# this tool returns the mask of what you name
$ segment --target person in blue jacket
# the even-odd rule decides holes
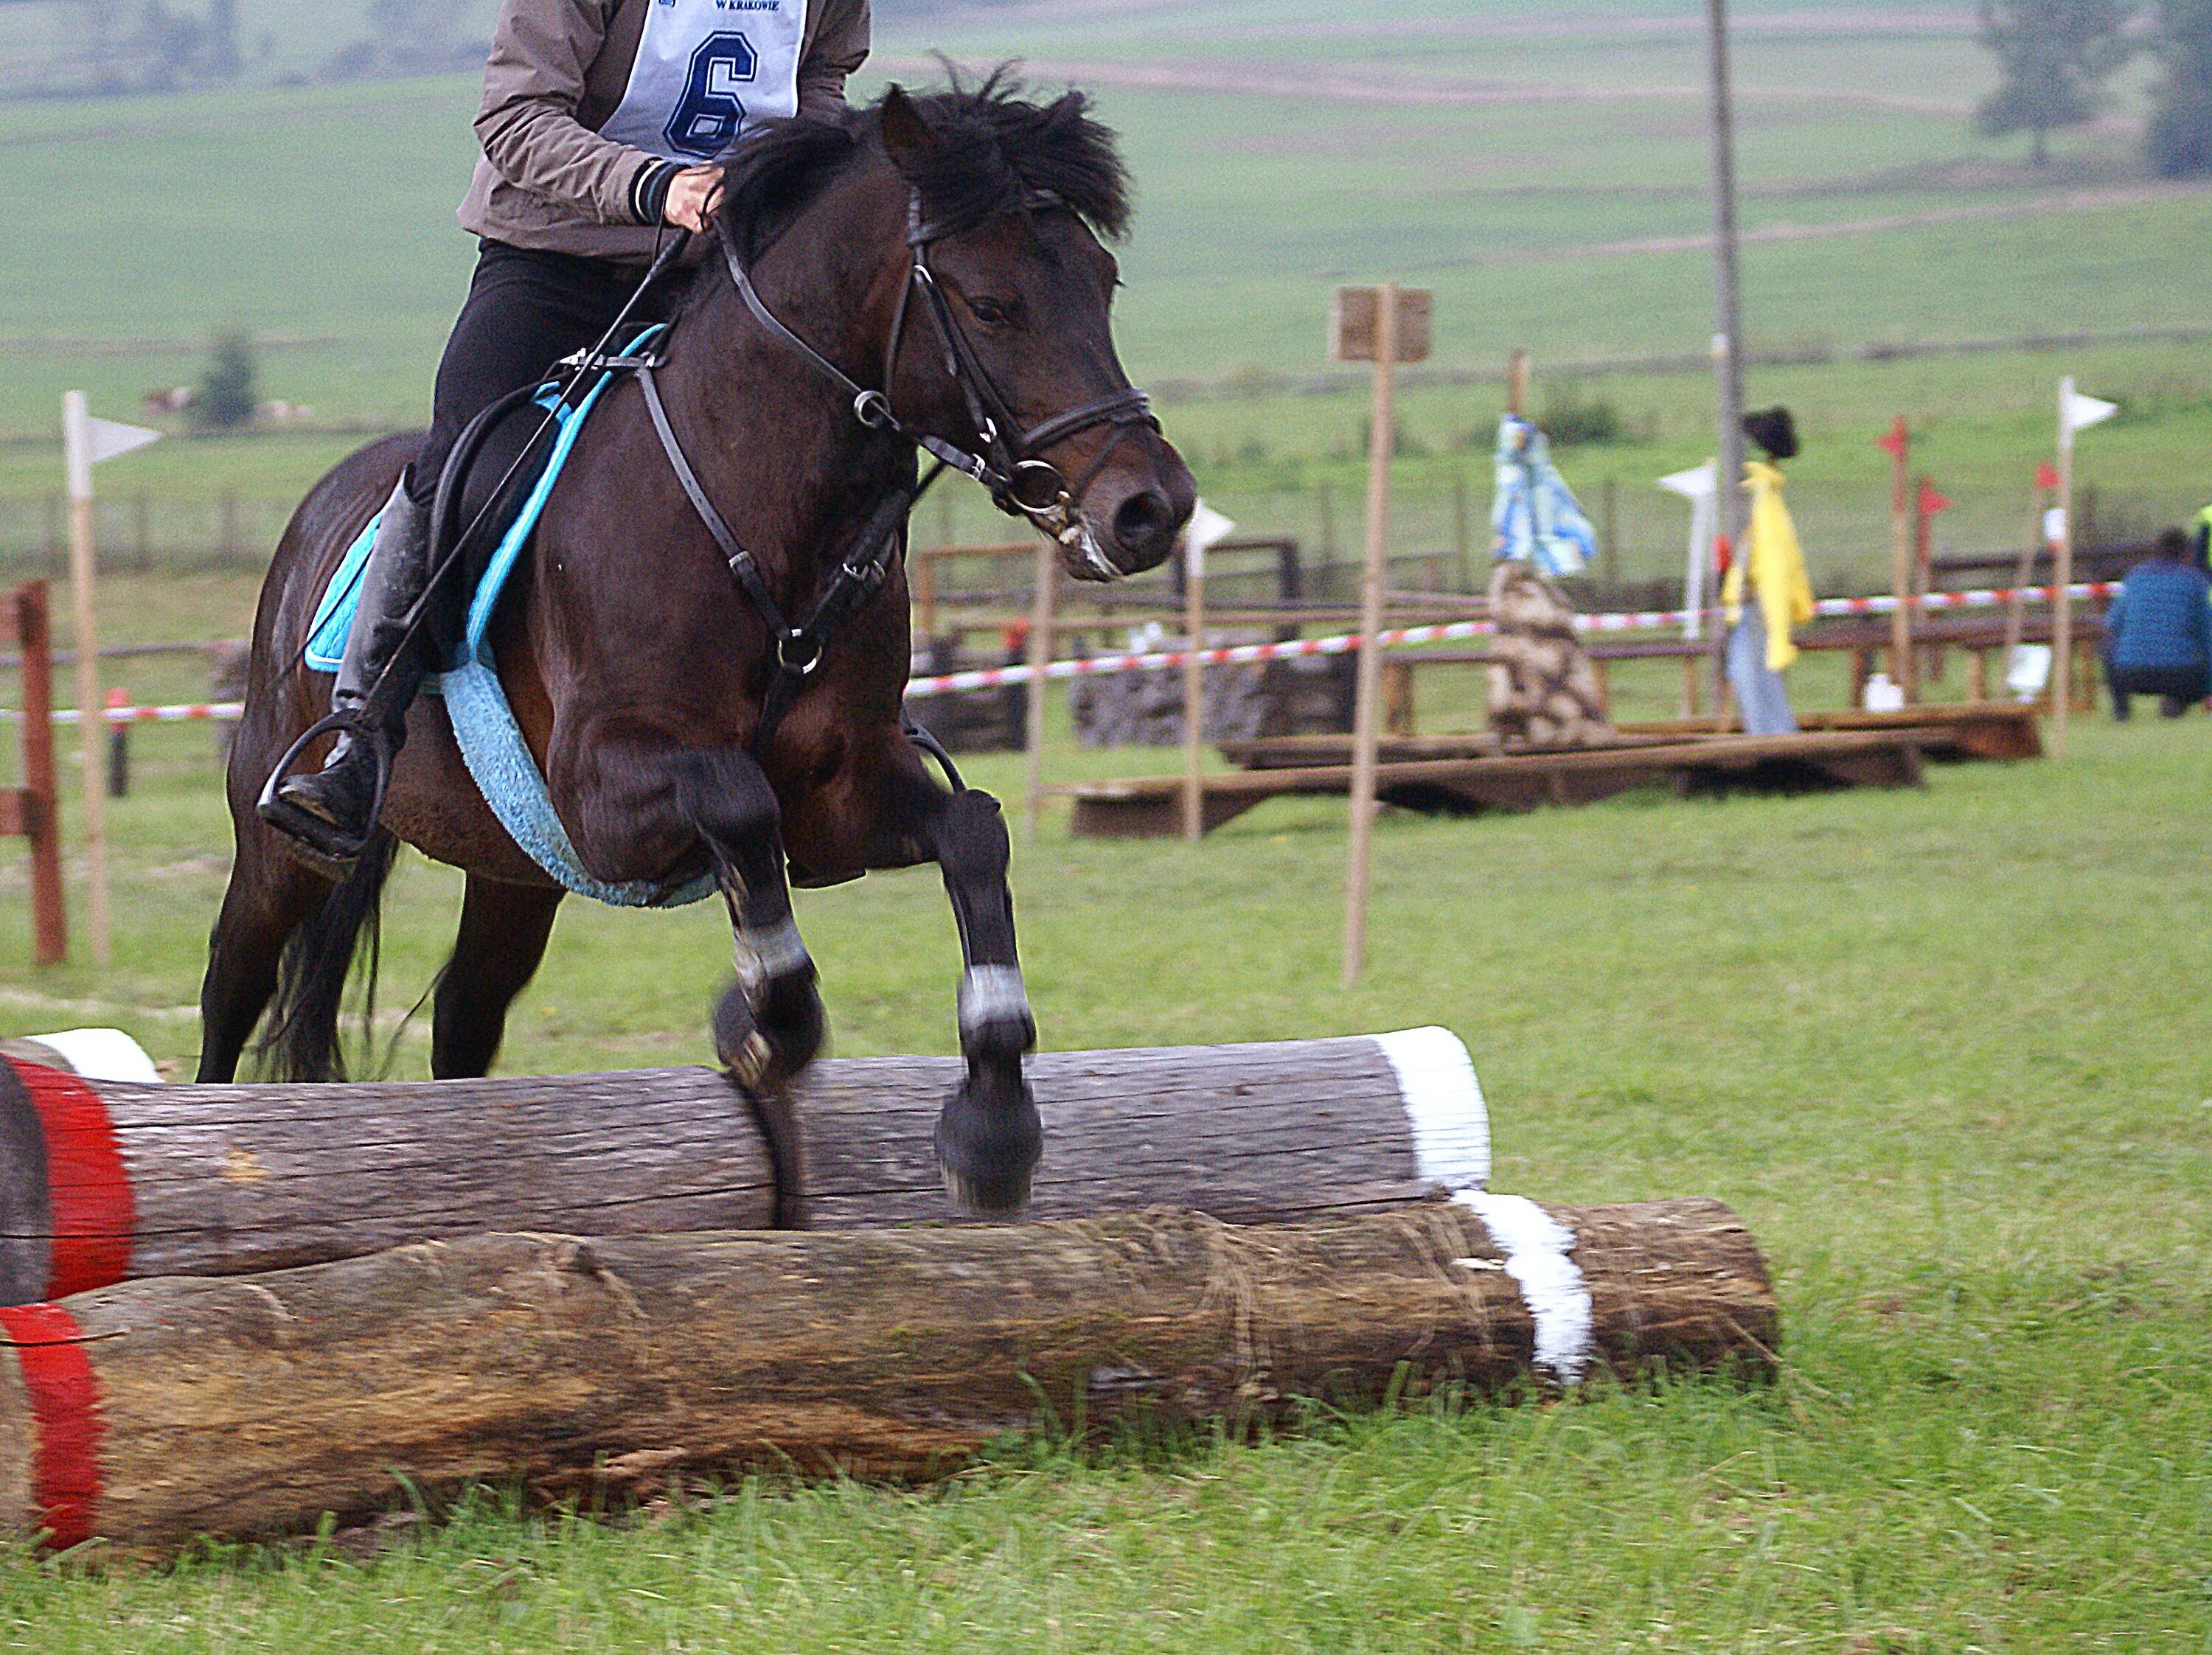
[[[2189,536],[2179,529],[2167,529],[2159,536],[2151,558],[2130,571],[2106,618],[2105,670],[2116,720],[2128,718],[2131,694],[2159,694],[2164,716],[2174,718],[2212,694],[2212,581],[2191,561]]]

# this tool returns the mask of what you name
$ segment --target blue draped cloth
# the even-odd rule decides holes
[[[1596,553],[1595,536],[1590,524],[1550,459],[1547,441],[1534,422],[1509,413],[1500,419],[1495,457],[1495,491],[1492,515],[1495,558],[1530,562],[1546,578],[1579,574]]]

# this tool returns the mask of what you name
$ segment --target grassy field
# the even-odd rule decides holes
[[[0,1647],[57,1652],[1160,1649],[2184,1650],[2212,1648],[2212,1013],[2201,815],[2212,746],[2199,720],[2082,729],[2068,762],[1937,771],[1924,791],[1698,804],[1640,796],[1583,810],[1461,822],[1389,815],[1378,835],[1375,967],[1353,992],[1334,984],[1341,820],[1323,801],[1271,804],[1197,846],[1070,841],[1056,822],[1016,860],[1030,988],[1050,1046],[1305,1036],[1443,1021],[1470,1044],[1494,1112],[1499,1188],[1571,1202],[1710,1192],[1735,1203],[1765,1246],[1784,1303],[1785,1378],[1751,1395],[1713,1385],[1447,1416],[1344,1420],[1295,1441],[1087,1452],[1014,1442],[983,1470],[928,1490],[748,1485],[718,1500],[594,1523],[520,1514],[499,1489],[376,1555],[212,1550],[174,1570],[0,1562]],[[27,969],[20,854],[0,852],[0,1028],[120,1023],[162,1058],[189,1064],[202,937],[222,887],[225,829],[204,731],[141,738],[138,792],[118,809],[118,968]],[[710,908],[649,916],[570,906],[541,979],[520,1004],[504,1066],[516,1071],[697,1060],[727,941]],[[934,875],[919,870],[799,898],[842,1053],[951,1051],[956,947]],[[457,886],[446,871],[410,862],[394,884],[385,1003],[403,1005],[427,982],[448,936]],[[1011,793],[1013,761],[983,759],[978,780]],[[1112,761],[1060,750],[1057,775]],[[403,1068],[424,1061],[419,1029],[400,1041]]]
[[[866,87],[934,76],[927,47],[975,64],[1020,55],[1043,82],[1080,81],[1124,134],[1141,191],[1121,332],[1133,372],[1174,391],[1170,428],[1193,448],[1204,488],[1252,526],[1319,537],[1314,483],[1353,471],[1364,405],[1356,391],[1313,396],[1330,285],[1389,274],[1437,290],[1437,368],[1492,369],[1515,344],[1534,350],[1541,385],[1580,362],[1698,353],[1711,332],[1699,48],[1692,20],[1623,3],[1560,16],[1516,0],[1467,7],[1352,3],[1329,14],[1280,3],[885,10]],[[1903,5],[1764,7],[1739,20],[1747,328],[1753,349],[1835,354],[1835,364],[1754,371],[1750,394],[1798,406],[1810,445],[1798,473],[1832,578],[1861,584],[1880,563],[1884,478],[1868,438],[1900,410],[1928,427],[1927,458],[1960,509],[1943,526],[1954,545],[1994,550],[2013,543],[2058,373],[2128,400],[2132,427],[2085,445],[2083,477],[2151,521],[2203,503],[2212,344],[2203,340],[1856,362],[1867,347],[2198,326],[2207,313],[2212,195],[2146,189],[2132,156],[2140,90],[2126,77],[2106,120],[2059,141],[2046,170],[1972,134],[1968,112],[1990,77],[1968,15]],[[19,206],[0,252],[0,555],[34,556],[58,461],[50,434],[58,391],[82,385],[108,414],[126,415],[145,387],[191,381],[215,329],[243,325],[263,339],[263,394],[313,407],[318,430],[173,443],[117,463],[101,478],[117,500],[143,489],[161,503],[155,542],[206,545],[216,498],[244,496],[253,544],[265,545],[291,500],[368,428],[419,421],[434,357],[465,283],[470,250],[449,216],[471,157],[470,77],[354,85],[255,88],[173,99],[0,106],[0,188]],[[1649,478],[1704,456],[1711,390],[1701,373],[1608,375],[1578,375],[1622,409],[1630,440],[1569,456],[1569,479],[1587,490],[1613,475],[1630,494],[1621,530],[1630,569],[1672,567],[1680,524]],[[1407,435],[1474,479],[1479,500],[1494,391],[1461,385],[1410,394]],[[1417,456],[1405,465],[1408,537],[1443,543],[1447,469]],[[318,4],[291,22],[247,18],[291,53],[310,35],[347,35],[356,7]],[[999,533],[980,499],[961,501],[955,533]]]

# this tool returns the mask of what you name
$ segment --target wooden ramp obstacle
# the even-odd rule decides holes
[[[1800,713],[1799,723],[1809,733],[1848,731],[1910,733],[1924,759],[1942,761],[2025,760],[2042,756],[2039,712],[2033,706],[1987,702],[1923,706],[1881,712],[1845,709]],[[1350,763],[1352,738],[1341,733],[1224,741],[1217,744],[1224,756],[1243,769],[1280,769]],[[1385,736],[1378,741],[1378,757],[1385,763],[1498,756],[1505,749],[1493,731]],[[1608,750],[1706,740],[1717,735],[1742,733],[1737,722],[1720,731],[1710,717],[1626,722],[1613,726],[1618,739]]]
[[[325,1085],[162,1086],[92,1082],[32,1063],[0,1064],[0,1303],[54,1298],[139,1276],[238,1274],[313,1264],[489,1229],[614,1234],[800,1227],[823,1230],[964,1217],[943,1191],[930,1146],[939,1106],[964,1071],[957,1058],[823,1059],[783,1110],[763,1110],[715,1070],[682,1069],[527,1078]],[[1431,1028],[1377,1036],[1265,1044],[1038,1054],[1028,1064],[1047,1138],[1028,1217],[1052,1220],[1165,1204],[1243,1223],[1383,1209],[1481,1183],[1488,1170],[1488,1131],[1482,1098],[1466,1048],[1450,1031]]]
[[[1558,751],[1408,759],[1392,756],[1392,749],[1431,738],[1393,738],[1377,769],[1377,798],[1413,810],[1454,813],[1593,803],[1636,787],[1670,783],[1685,793],[1792,791],[1821,787],[1918,785],[1921,738],[1917,731],[1867,730],[1768,737],[1717,735],[1690,740],[1631,737],[1613,746]],[[1182,777],[1145,777],[1067,784],[1051,791],[1073,801],[1072,831],[1079,836],[1148,837],[1180,833]],[[1205,775],[1200,780],[1202,826],[1208,832],[1270,798],[1296,794],[1345,796],[1353,773],[1350,763],[1326,761]]]
[[[0,1531],[64,1547],[94,1537],[155,1550],[206,1535],[249,1537],[299,1531],[480,1479],[589,1499],[733,1470],[922,1476],[954,1470],[1001,1433],[1042,1427],[1096,1432],[1135,1414],[1169,1422],[1294,1421],[1301,1397],[1349,1403],[1450,1386],[1508,1397],[1595,1372],[1771,1367],[1778,1309],[1757,1246],[1726,1207],[1702,1200],[1572,1210],[1480,1193],[1401,1211],[1241,1230],[1194,1214],[1155,1212],[1025,1226],[598,1239],[493,1234],[240,1280],[166,1277],[0,1312]]]

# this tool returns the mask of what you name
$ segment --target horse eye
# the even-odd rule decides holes
[[[1011,307],[1000,301],[981,298],[970,298],[968,307],[978,323],[985,327],[998,328],[1006,326],[1011,319]]]

